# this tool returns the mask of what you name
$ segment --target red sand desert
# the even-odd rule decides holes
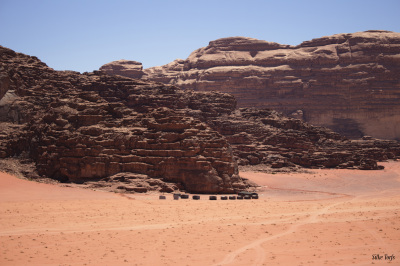
[[[370,265],[400,265],[400,162],[385,162],[383,171],[335,170],[314,170],[310,173],[270,174],[250,172],[242,172],[241,176],[253,180],[261,186],[259,200],[209,201],[204,194],[201,201],[187,200],[173,200],[169,194],[166,200],[159,200],[157,194],[140,195],[136,194],[122,195],[106,192],[38,183],[21,179],[2,173],[0,179],[0,265]]]

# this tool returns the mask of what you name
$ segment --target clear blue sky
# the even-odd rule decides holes
[[[92,71],[113,60],[128,59],[142,62],[145,68],[165,64],[179,58],[185,59],[195,49],[206,46],[208,42],[219,38],[233,36],[245,36],[278,43],[296,45],[306,40],[339,33],[349,33],[373,29],[379,29],[400,32],[400,0],[294,0],[290,1],[246,0],[242,1],[228,0],[108,0],[0,0],[0,45],[4,46],[25,54],[34,55],[56,70]]]

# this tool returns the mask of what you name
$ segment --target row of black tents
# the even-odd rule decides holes
[[[258,199],[258,193],[252,192],[242,191],[240,192],[239,192],[237,196],[233,195],[227,196],[220,196],[220,199],[223,200],[233,200],[252,199]],[[174,200],[185,199],[189,199],[189,195],[188,194],[174,193],[173,196]],[[200,196],[198,195],[193,195],[192,198],[194,200],[200,200]],[[219,198],[216,196],[209,196],[209,200],[216,200]],[[166,199],[166,197],[165,195],[161,195],[160,194],[159,199]]]

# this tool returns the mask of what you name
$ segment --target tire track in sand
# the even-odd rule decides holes
[[[296,231],[300,227],[304,225],[316,222],[318,220],[318,216],[325,214],[329,209],[341,204],[345,201],[343,199],[342,201],[331,204],[321,209],[314,212],[307,218],[289,227],[287,230],[275,235],[270,236],[256,240],[228,254],[223,260],[218,263],[214,264],[214,266],[218,266],[233,263],[238,255],[247,251],[247,250],[254,249],[256,252],[254,263],[250,265],[256,266],[263,265],[266,257],[266,253],[264,249],[263,249],[261,245],[266,242],[279,238],[292,233]]]

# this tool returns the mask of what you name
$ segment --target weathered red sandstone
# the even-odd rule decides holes
[[[175,183],[180,188],[192,192],[226,193],[245,188],[246,184],[238,177],[238,169],[229,144],[225,138],[201,121],[187,114],[188,110],[201,113],[205,116],[213,116],[227,112],[235,108],[236,103],[233,97],[222,93],[204,93],[186,92],[176,87],[122,77],[112,77],[101,72],[81,74],[69,71],[54,71],[35,58],[13,52],[5,48],[0,48],[1,65],[11,83],[2,84],[2,90],[7,91],[1,100],[2,127],[6,129],[0,139],[0,157],[5,158],[27,154],[35,162],[38,175],[65,181],[81,183],[87,181],[108,178],[120,173],[131,173],[145,175],[144,180],[160,179],[159,186],[161,190],[171,190],[174,186],[161,185],[165,183]],[[217,99],[214,103],[207,99]],[[136,191],[145,189],[131,189]]]
[[[142,63],[136,61],[126,60],[117,60],[104,65],[100,68],[100,70],[108,74],[125,76],[128,77],[132,78],[139,79],[144,75]]]
[[[361,140],[350,140],[328,129],[309,125],[298,119],[288,118],[273,110],[252,108],[240,108],[230,114],[211,119],[208,124],[226,137],[231,145],[239,165],[265,165],[269,168],[286,168],[293,169],[299,166],[306,168],[340,168],[369,170],[380,169],[376,162],[398,158],[400,154],[400,145],[397,141],[368,138]]]
[[[338,34],[306,41],[296,46],[283,45],[251,38],[239,37],[224,38],[210,42],[208,46],[196,50],[185,60],[180,59],[163,66],[145,69],[144,78],[198,91],[217,91],[230,93],[237,99],[239,107],[271,108],[291,117],[299,118],[314,125],[324,126],[352,138],[359,138],[365,135],[386,139],[400,139],[400,62],[400,33],[385,31],[368,31],[349,34]]]
[[[112,76],[100,71],[82,74],[70,71],[54,71],[35,57],[20,54],[0,46],[0,64],[3,79],[0,88],[4,95],[0,100],[0,158],[16,158],[23,163],[30,160],[34,163],[34,174],[67,182],[85,183],[89,186],[105,186],[117,191],[137,192],[158,191],[171,192],[178,189],[199,193],[230,193],[246,188],[249,184],[238,176],[238,165],[254,165],[261,164],[273,168],[294,168],[299,167],[380,169],[376,161],[399,158],[400,146],[397,141],[381,141],[373,139],[350,141],[328,129],[312,126],[297,119],[285,117],[275,111],[267,109],[244,108],[236,109],[236,99],[231,94],[216,92],[197,92],[159,83],[118,76]]]

